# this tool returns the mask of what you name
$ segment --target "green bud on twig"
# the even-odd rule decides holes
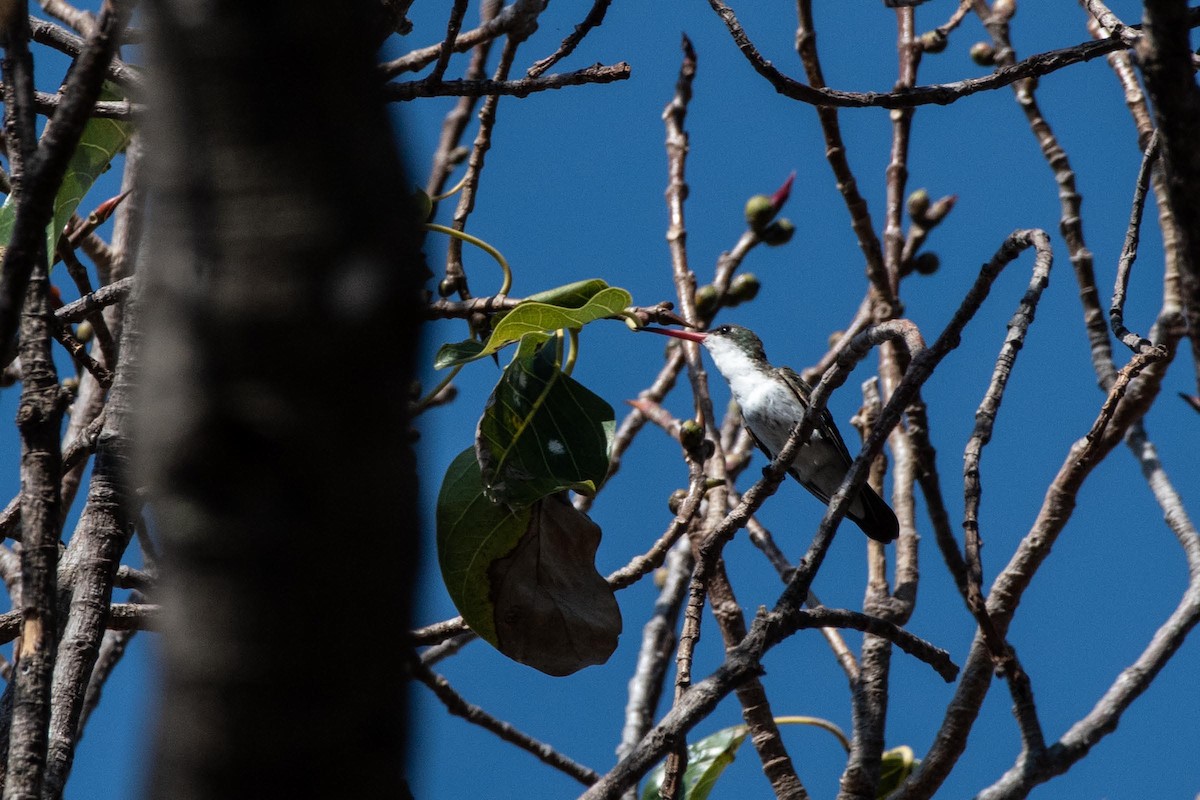
[[[986,42],[979,41],[972,46],[969,52],[971,59],[977,64],[981,66],[993,66],[995,63],[995,51],[992,45]]]
[[[704,439],[704,430],[702,426],[694,420],[690,419],[682,422],[679,429],[679,439],[681,444],[686,451],[691,452],[696,450]]]
[[[788,218],[782,218],[770,224],[760,233],[760,237],[764,243],[770,246],[779,246],[785,244],[790,241],[795,231],[795,226]]]
[[[949,195],[941,198],[932,204],[929,208],[926,216],[929,226],[931,227],[941,222],[953,208],[957,201],[957,195]]]
[[[735,306],[753,300],[759,292],[761,284],[758,278],[753,273],[746,273],[736,277],[729,288],[729,306]]]
[[[706,316],[714,312],[717,308],[717,291],[715,287],[711,285],[705,285],[696,291],[695,298],[696,310],[698,314]]]
[[[746,201],[744,212],[746,221],[751,230],[761,232],[771,221],[777,212],[769,196],[759,194],[751,197]]]
[[[921,35],[918,40],[923,51],[929,53],[939,53],[945,50],[949,39],[941,30],[935,29],[926,32]]]
[[[908,213],[913,220],[919,223],[923,223],[931,203],[930,197],[926,189],[921,188],[912,192],[907,199],[906,206]]]

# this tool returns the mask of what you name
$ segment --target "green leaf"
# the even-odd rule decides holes
[[[435,356],[433,366],[438,370],[476,360],[482,356],[483,343],[473,339],[470,339],[455,343],[448,343],[441,346]]]
[[[609,404],[559,369],[555,361],[555,342],[539,344],[540,330],[529,339],[523,339],[517,355],[507,367],[487,403],[477,428],[476,449],[486,491],[492,499],[512,505],[527,505],[550,494],[568,489],[592,496],[607,476],[612,437],[615,431],[615,414]]]
[[[876,796],[878,800],[882,800],[897,789],[920,764],[920,760],[915,758],[913,750],[907,744],[883,752],[882,757],[880,779]]]
[[[128,145],[132,129],[131,123],[112,119],[91,118],[86,124],[79,143],[70,161],[54,201],[53,216],[47,231],[47,253],[52,264],[59,237],[64,227],[98,177],[108,169],[112,159]],[[6,247],[11,239],[15,210],[13,196],[9,194],[0,210],[0,244]],[[100,100],[119,100],[124,97],[113,84],[106,82],[100,96]]]
[[[599,291],[578,308],[571,308],[528,300],[519,304],[497,324],[482,353],[489,354],[512,342],[519,340],[527,333],[571,328],[578,329],[590,322],[618,314],[632,303],[632,297],[626,290],[609,286]]]
[[[437,505],[437,547],[443,579],[454,603],[473,630],[507,656],[551,675],[566,675],[592,664],[604,663],[615,649],[623,624],[613,591],[595,568],[594,559],[601,535],[599,527],[559,495],[548,497],[528,507],[515,510],[491,502],[483,495],[480,471],[472,448],[459,454],[445,474]]]
[[[132,130],[132,123],[111,119],[92,118],[86,124],[80,141],[70,161],[62,183],[56,196],[51,228],[48,232],[48,253],[53,254],[62,230],[98,177],[106,171],[114,157],[125,148],[129,141]],[[120,100],[124,96],[110,83],[106,83],[100,95],[100,100]]]
[[[719,731],[687,747],[688,759],[682,781],[683,797],[687,800],[707,800],[717,780],[728,765],[734,761],[736,752],[747,735],[746,725],[737,725]],[[665,773],[665,762],[650,772],[641,795],[642,800],[658,800]]]
[[[589,279],[554,288],[530,295],[525,298],[525,302],[535,302],[570,308],[578,308],[582,306],[603,289],[608,288],[608,284],[602,279]]]
[[[435,357],[434,368],[440,369],[465,363],[490,355],[508,345],[536,332],[545,333],[568,328],[578,329],[589,322],[616,315],[632,303],[632,297],[626,290],[609,286],[601,279],[591,279],[554,288],[529,296],[509,312],[495,327],[486,344],[472,340],[442,345]]]
[[[493,562],[511,552],[527,528],[531,514],[528,508],[515,509],[492,503],[483,494],[479,467],[473,448],[468,448],[456,457],[446,472],[438,498],[436,511],[438,556],[444,583],[456,607],[473,630],[494,646],[498,644],[487,571]]]

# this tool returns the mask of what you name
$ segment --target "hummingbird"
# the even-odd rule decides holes
[[[774,367],[768,362],[761,340],[750,329],[726,323],[708,332],[684,331],[661,328],[642,328],[649,331],[702,344],[729,385],[734,399],[740,407],[744,424],[761,450],[772,460],[783,448],[792,430],[807,408],[812,389],[798,374],[788,367]],[[801,446],[787,472],[826,505],[839,487],[852,463],[852,459],[829,411],[823,409],[808,443]],[[850,504],[847,516],[869,537],[885,544],[898,537],[898,520],[890,507],[869,485],[864,484]]]

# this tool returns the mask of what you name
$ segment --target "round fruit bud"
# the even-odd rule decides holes
[[[712,458],[715,453],[715,445],[713,441],[705,438],[701,443],[701,461],[706,461]]]
[[[80,383],[78,377],[68,377],[62,381],[62,388],[73,395],[75,395],[78,391]]]
[[[711,285],[705,285],[696,291],[695,297],[696,309],[698,314],[706,316],[716,311],[718,295],[715,287]]]
[[[777,211],[770,197],[759,194],[751,197],[747,200],[744,211],[747,223],[751,230],[761,232],[773,219]]]
[[[930,207],[931,203],[930,197],[926,189],[922,188],[916,190],[909,195],[906,204],[907,210],[911,218],[915,220],[920,220],[925,217]]]
[[[977,64],[981,66],[993,66],[995,63],[995,51],[992,45],[986,42],[979,41],[972,46],[969,52],[971,59]]]
[[[678,514],[683,503],[687,496],[688,492],[683,489],[676,489],[670,496],[668,500],[668,507],[672,514]]]
[[[785,244],[790,241],[795,231],[795,226],[789,219],[783,218],[772,223],[760,232],[761,241],[770,246],[779,246]]]
[[[94,337],[94,330],[90,321],[85,320],[80,322],[76,329],[76,338],[82,343],[87,343]]]
[[[746,273],[736,277],[730,286],[729,295],[731,301],[730,305],[735,305],[753,300],[760,291],[761,284],[758,278],[752,273]]]
[[[940,53],[946,49],[948,41],[947,36],[940,30],[935,29],[923,33],[919,38],[919,42],[923,51],[929,53]]]
[[[438,283],[438,292],[441,297],[446,298],[454,294],[458,289],[458,281],[454,278],[450,277],[446,277]]]
[[[913,267],[916,272],[923,275],[930,275],[936,273],[940,266],[940,259],[936,253],[928,251],[918,254],[913,262]]]
[[[430,217],[433,210],[432,198],[421,188],[417,188],[412,195],[412,201],[415,215],[418,222],[425,223]]]
[[[660,590],[665,586],[669,571],[665,568],[661,567],[654,570],[653,575],[653,581],[655,588]]]
[[[702,426],[694,420],[690,419],[681,422],[679,430],[679,440],[684,449],[690,452],[695,450],[704,440],[704,430]]]

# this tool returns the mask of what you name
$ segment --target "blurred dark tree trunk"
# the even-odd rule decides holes
[[[397,797],[402,792],[404,692],[399,666],[416,545],[415,476],[408,443],[407,405],[417,333],[417,292],[421,267],[403,173],[372,66],[375,42],[367,3],[157,0],[146,5],[154,111],[147,130],[152,206],[145,292],[145,369],[140,389],[139,470],[154,500],[164,557],[163,697],[151,791],[154,797]]]

